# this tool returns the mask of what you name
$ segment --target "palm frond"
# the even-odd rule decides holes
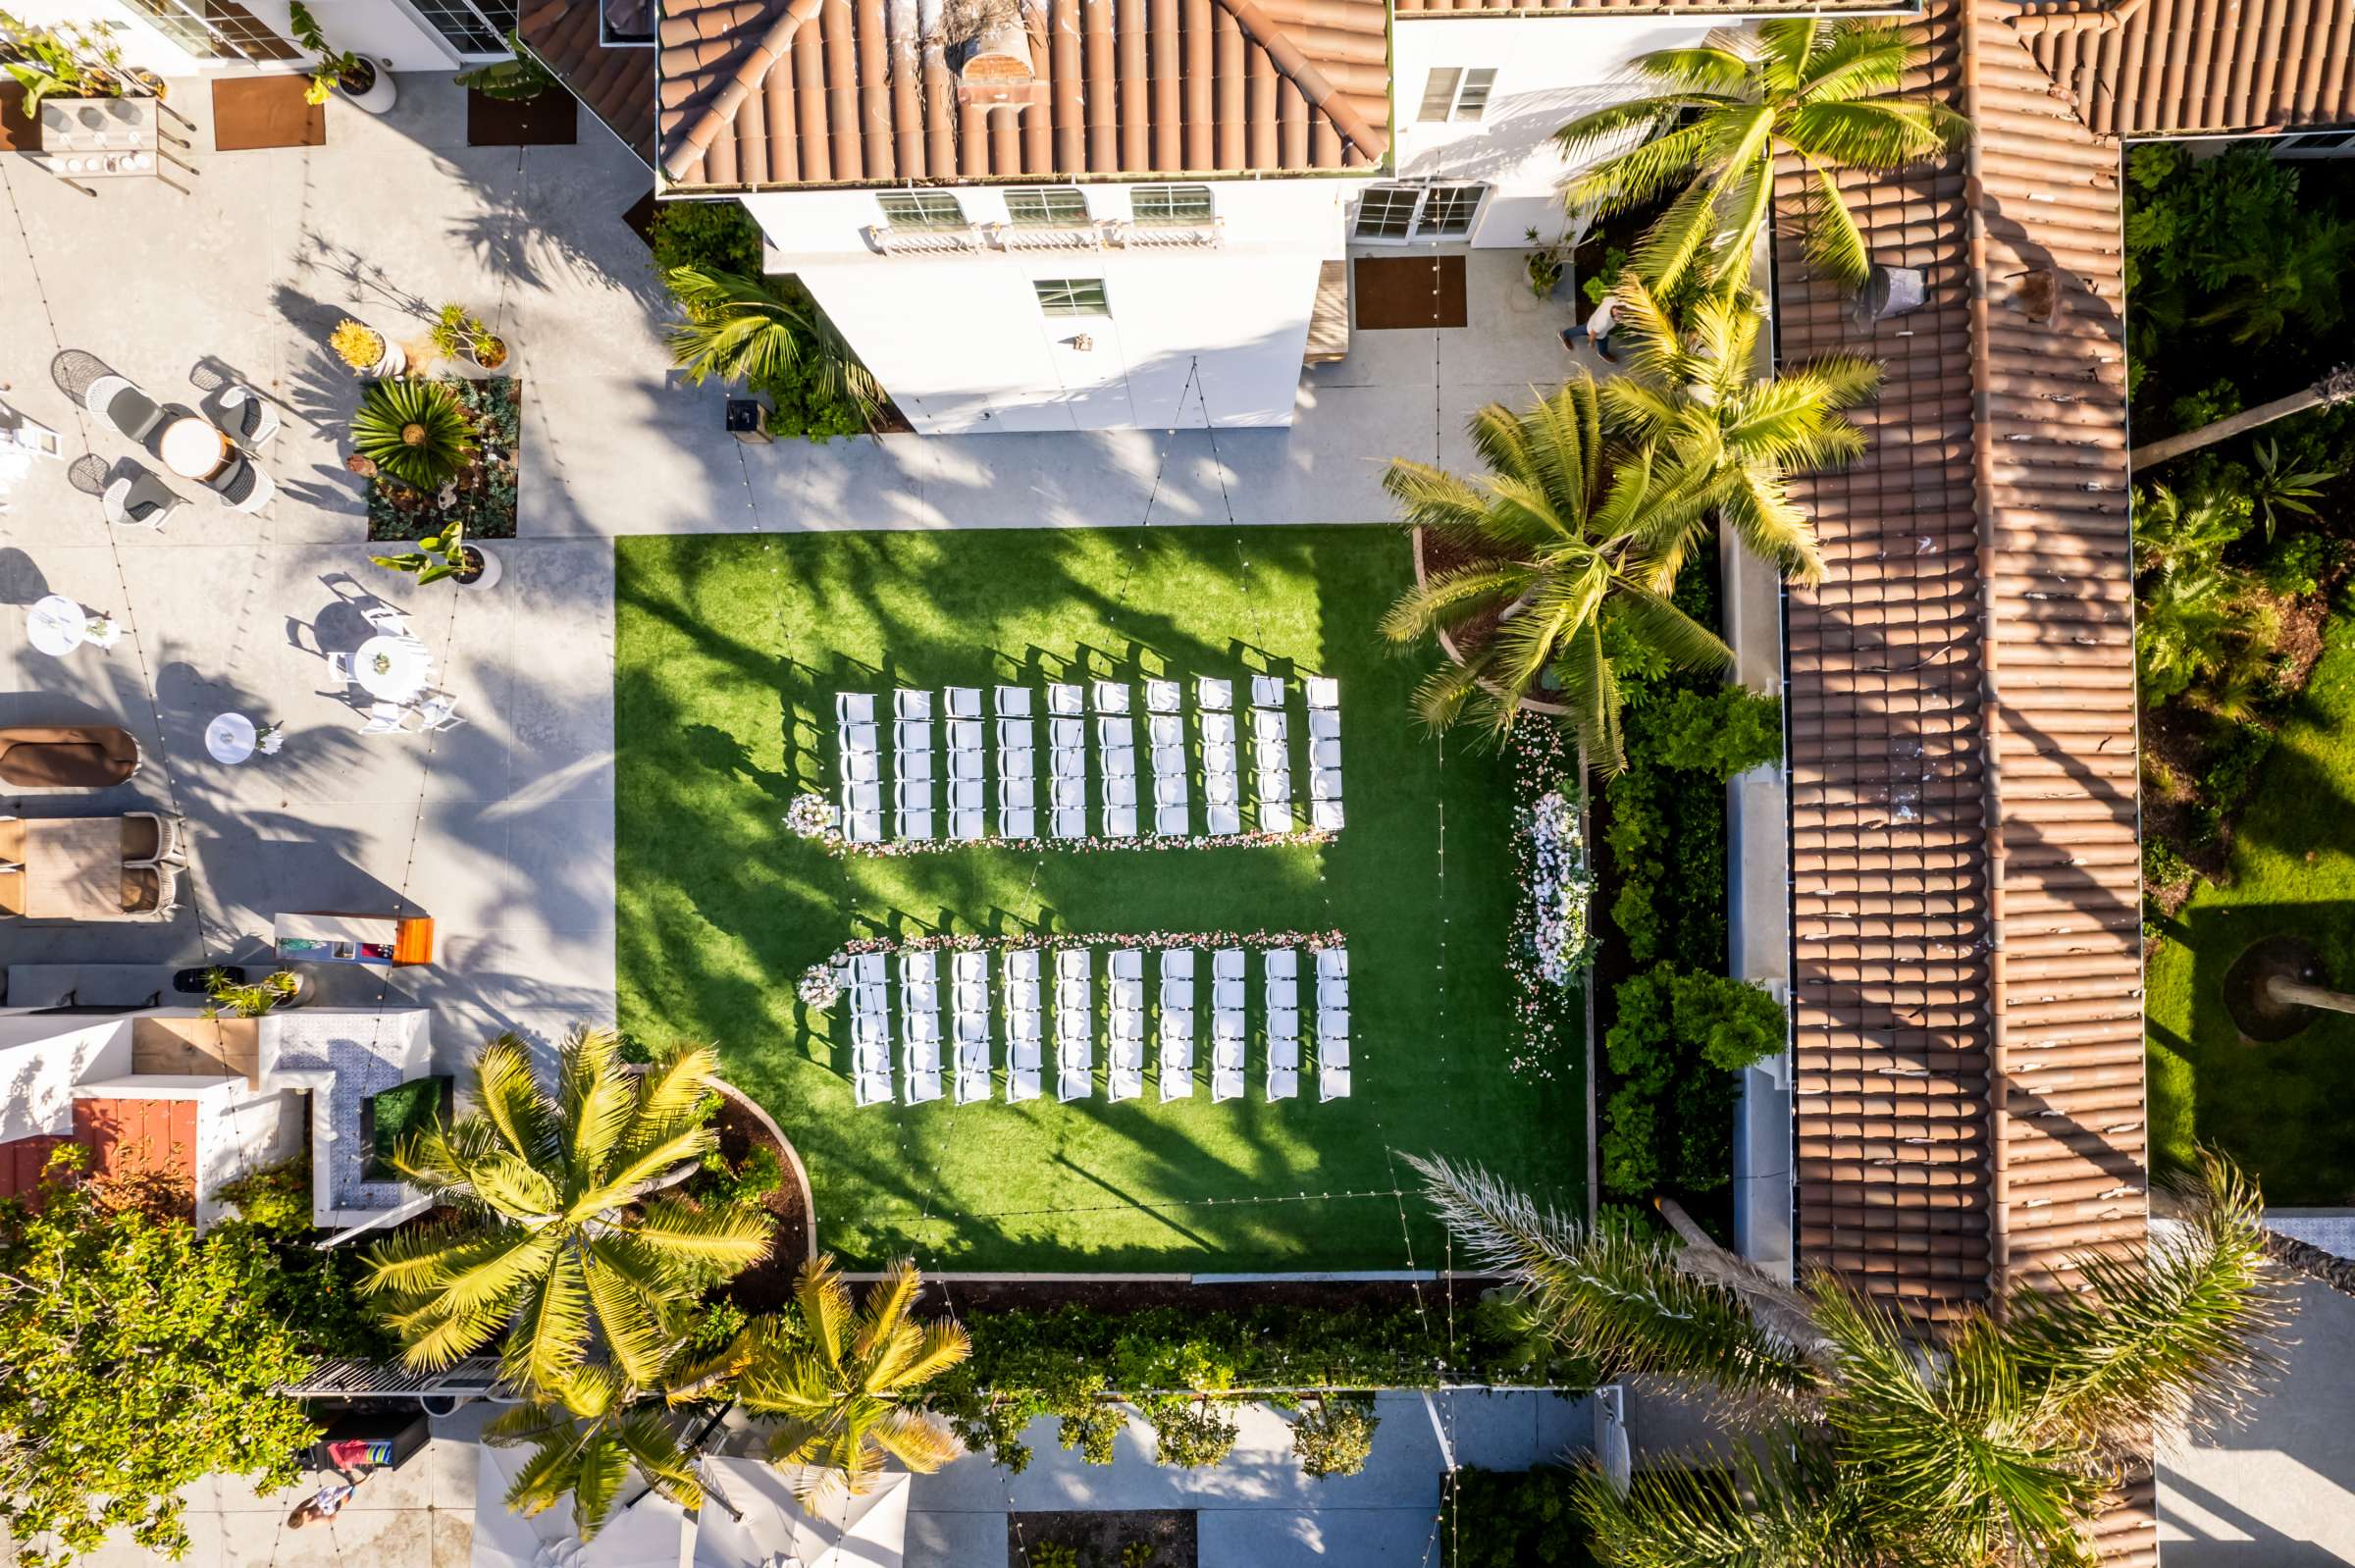
[[[568,1251],[558,1253],[524,1305],[514,1333],[509,1335],[502,1360],[511,1378],[533,1389],[551,1391],[561,1386],[585,1358],[589,1347],[589,1302],[579,1258]]]
[[[470,1120],[479,1115],[495,1129],[509,1151],[526,1160],[545,1166],[558,1153],[558,1131],[554,1110],[534,1071],[528,1045],[510,1031],[491,1040],[476,1057],[472,1074],[473,1093]]]
[[[774,1221],[766,1210],[748,1201],[700,1209],[667,1197],[646,1202],[631,1231],[634,1240],[666,1261],[721,1271],[724,1279],[765,1258],[772,1243]]]
[[[1859,288],[1866,280],[1870,262],[1865,243],[1831,171],[1809,160],[1808,171],[1812,183],[1807,184],[1802,219],[1806,253],[1812,267],[1839,287]]]
[[[907,1409],[881,1411],[872,1422],[864,1427],[864,1434],[877,1446],[913,1473],[929,1475],[964,1452],[962,1445],[944,1423],[924,1413]]]

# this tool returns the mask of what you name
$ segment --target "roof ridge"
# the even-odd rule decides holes
[[[1312,107],[1332,121],[1336,131],[1372,162],[1379,162],[1388,148],[1388,136],[1374,131],[1334,84],[1306,56],[1284,26],[1268,14],[1256,0],[1216,0],[1217,4],[1230,15],[1249,39],[1264,48],[1278,72],[1292,81]]]
[[[671,180],[681,180],[730,122],[738,108],[789,49],[802,25],[817,16],[827,0],[791,0],[755,46],[742,57],[717,92],[712,94],[695,120],[687,124],[676,144],[662,156],[662,172]]]

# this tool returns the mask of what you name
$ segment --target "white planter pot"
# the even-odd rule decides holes
[[[376,379],[391,379],[401,376],[407,365],[405,349],[387,333],[379,333],[385,346],[383,356],[367,375]]]
[[[479,590],[496,586],[502,574],[502,567],[498,556],[487,547],[468,541],[466,546],[481,556],[483,564],[482,574],[471,582],[462,583],[461,586]]]
[[[357,93],[344,89],[343,96],[355,107],[373,114],[382,115],[391,110],[396,101],[397,92],[392,72],[384,61],[369,61],[374,68],[374,80],[366,91]]]

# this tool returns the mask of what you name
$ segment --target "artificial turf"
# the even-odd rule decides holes
[[[2154,1143],[2161,1163],[2183,1166],[2201,1142],[2224,1150],[2259,1177],[2270,1204],[2335,1207],[2355,1201],[2355,1018],[2326,1013],[2290,1040],[2259,1044],[2242,1039],[2223,1004],[2223,977],[2237,957],[2261,938],[2289,934],[2314,945],[2334,984],[2355,990],[2355,622],[2333,620],[2328,649],[2276,740],[2234,832],[2228,886],[2202,884],[2175,916],[2159,919],[2162,937],[2147,966],[2147,1019]]]
[[[1448,1261],[1392,1150],[1462,1155],[1583,1209],[1584,1051],[1575,1026],[1549,1079],[1513,1074],[1505,945],[1513,904],[1511,782],[1494,753],[1424,732],[1408,704],[1425,662],[1383,646],[1375,623],[1412,576],[1408,542],[1389,529],[1156,529],[633,538],[619,542],[616,673],[619,999],[623,1025],[642,1037],[715,1040],[728,1076],[771,1109],[809,1166],[822,1246],[858,1266],[908,1254],[934,1270],[1195,1273],[1432,1268]],[[836,859],[781,822],[797,792],[832,789],[834,693],[890,688],[1170,677],[1247,675],[1334,675],[1341,689],[1347,827],[1328,845],[1090,853],[979,848],[912,857]],[[1342,930],[1351,953],[1353,1090],[1322,1104],[1309,1071],[1299,1099],[1270,1104],[1255,1032],[1243,1100],[1210,1102],[1205,1010],[1192,1098],[1161,1104],[1149,1052],[1146,1097],[1118,1105],[1098,1094],[1057,1104],[1051,1053],[1040,1102],[853,1107],[845,1003],[821,1015],[795,996],[799,974],[850,939],[938,931]]]

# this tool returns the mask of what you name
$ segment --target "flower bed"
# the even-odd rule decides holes
[[[1533,717],[1517,725],[1510,743],[1519,810],[1515,848],[1517,881],[1522,891],[1511,927],[1507,967],[1514,987],[1515,1035],[1508,1061],[1514,1073],[1550,1078],[1565,1071],[1572,1045],[1579,1037],[1578,1013],[1586,968],[1593,956],[1589,908],[1594,886],[1579,810],[1575,745],[1558,722]]]
[[[453,521],[462,523],[469,539],[512,538],[516,531],[522,383],[514,378],[444,379],[462,411],[477,447],[472,461],[438,492],[424,492],[371,473],[367,497],[370,540],[415,540],[438,534]]]
[[[968,934],[938,934],[903,939],[864,939],[846,942],[829,963],[839,964],[851,956],[907,952],[952,952],[1090,949],[1100,947],[1153,951],[1189,948],[1305,949],[1311,952],[1346,947],[1345,935],[1337,930],[1312,932],[1260,930],[1248,932],[1223,931],[1153,931],[1141,933],[1019,933],[1007,936]]]

